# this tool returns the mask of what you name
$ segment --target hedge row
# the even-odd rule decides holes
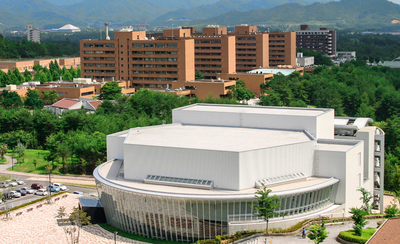
[[[362,236],[358,236],[356,235],[354,230],[342,231],[339,234],[339,238],[343,239],[343,240],[355,243],[359,243],[363,244],[367,242],[373,234],[375,231],[375,229],[367,228],[368,229],[364,229],[363,232]]]
[[[49,197],[45,196],[47,197],[40,198],[30,202],[14,207],[8,210],[10,211],[8,212],[12,211],[28,206],[36,203],[47,199]],[[50,196],[53,197],[64,194],[65,193],[69,193],[67,192],[58,192],[60,193],[55,193]],[[6,210],[2,210],[1,212],[0,210],[0,215],[5,214],[6,212]]]

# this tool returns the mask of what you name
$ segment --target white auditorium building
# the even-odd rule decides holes
[[[334,118],[334,109],[271,107],[204,104],[195,104],[173,110],[173,124],[134,128],[107,136],[107,153],[108,161],[97,167],[94,172],[100,200],[105,212],[108,223],[119,229],[146,237],[187,242],[212,238],[218,235],[231,234],[239,230],[265,229],[265,222],[257,216],[251,206],[256,203],[254,197],[257,190],[264,185],[282,199],[281,206],[275,211],[282,216],[270,220],[270,227],[288,227],[304,219],[328,213],[343,213],[347,216],[350,208],[362,206],[358,188],[363,187],[374,193],[376,203],[383,209],[383,181],[384,131],[368,124],[373,120],[364,118]]]

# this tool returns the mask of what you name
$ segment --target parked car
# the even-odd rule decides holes
[[[22,195],[20,196],[25,196],[27,193],[27,191],[23,189],[19,189],[15,191],[18,192]]]
[[[8,181],[4,181],[10,186],[18,186],[18,183],[15,182],[10,180],[6,180]]]
[[[84,193],[80,191],[74,191],[73,194],[84,195]]]
[[[14,191],[10,191],[10,193],[11,197],[16,198],[22,197],[20,196],[22,195],[18,192]]]
[[[0,185],[0,187],[5,188],[9,187],[9,184],[6,182],[1,182]]]
[[[34,194],[35,191],[34,190],[27,187],[22,187],[21,189],[25,190],[27,193],[28,194]]]
[[[33,183],[31,186],[32,189],[42,189],[43,187],[44,186],[38,183]]]
[[[67,189],[67,188],[64,184],[58,183],[53,183],[54,186],[58,186],[61,190],[62,191],[66,191]]]
[[[53,192],[59,192],[61,190],[60,187],[54,185],[50,185],[46,188],[50,191]]]
[[[10,181],[15,182],[19,185],[23,185],[24,183],[25,182],[17,178],[10,179],[12,180]]]
[[[44,196],[48,195],[48,192],[44,189],[39,189],[33,194],[37,195],[41,195]]]

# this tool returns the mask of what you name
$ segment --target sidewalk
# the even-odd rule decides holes
[[[64,175],[52,175],[52,182],[59,182],[77,184],[91,185],[95,185],[95,182],[93,176],[86,176]],[[19,176],[23,176],[28,177],[27,180],[38,181],[47,181],[48,179],[48,175],[37,174],[18,172],[13,171],[9,171],[6,169],[11,167],[11,158],[8,156],[6,156],[8,163],[6,164],[0,164],[0,174],[5,175]]]

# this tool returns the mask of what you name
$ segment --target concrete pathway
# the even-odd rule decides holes
[[[4,215],[0,215],[0,233],[2,233],[0,240],[0,244],[26,243],[33,244],[63,244],[67,243],[67,236],[64,229],[69,227],[60,225],[57,223],[57,219],[54,217],[57,213],[57,209],[61,206],[65,207],[68,214],[71,212],[73,207],[78,207],[78,198],[79,196],[71,194],[65,194],[69,196],[65,198],[60,196],[60,200],[56,201],[49,205],[44,202],[39,203],[11,212],[11,219],[6,220]],[[111,232],[106,231],[97,225],[86,226],[81,229],[80,234],[79,243],[83,243],[110,244],[114,243],[114,236]],[[118,236],[116,243],[142,243],[137,241],[132,240]],[[41,208],[37,208],[38,204],[43,204]],[[33,208],[33,210],[27,212],[28,208]],[[21,215],[16,216],[16,213],[21,213]]]

